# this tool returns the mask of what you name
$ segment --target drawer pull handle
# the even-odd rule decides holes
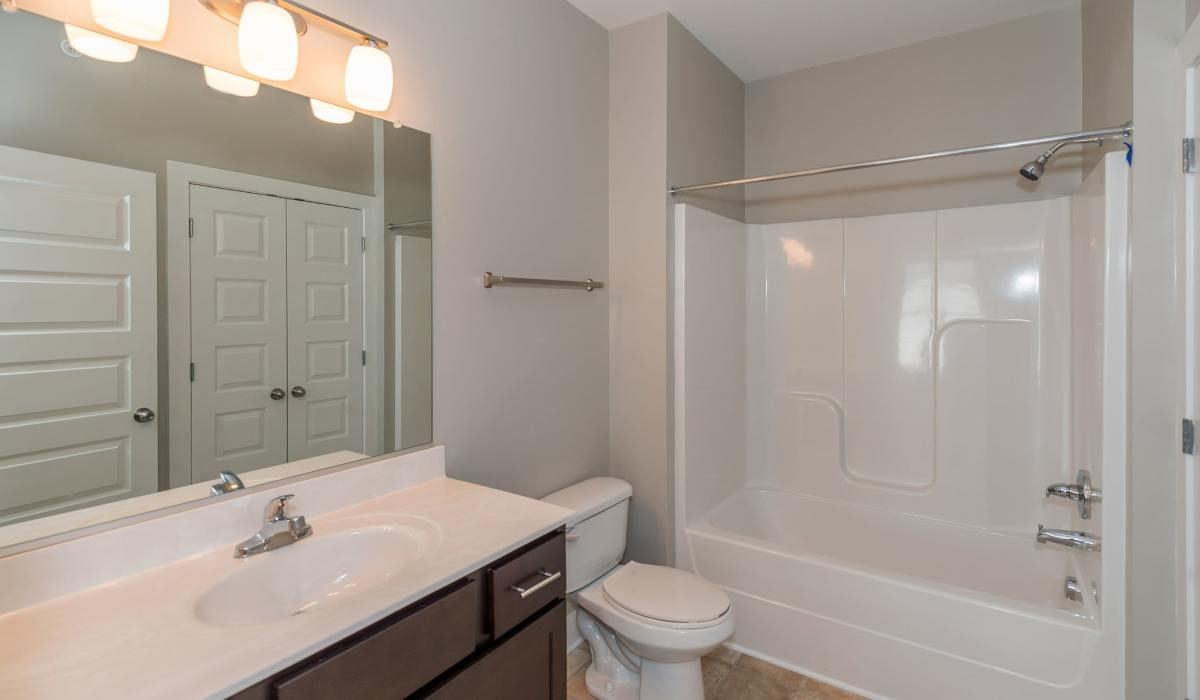
[[[535,584],[527,588],[516,584],[510,586],[510,590],[519,593],[521,598],[525,599],[541,590],[555,581],[561,578],[561,572],[551,573],[541,568],[536,574],[543,578]]]

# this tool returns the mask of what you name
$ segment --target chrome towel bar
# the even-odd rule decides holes
[[[589,278],[585,280],[566,280],[517,277],[494,274],[490,272],[485,272],[483,278],[483,287],[490,288],[497,286],[530,286],[582,288],[589,292],[605,288],[605,283]]]

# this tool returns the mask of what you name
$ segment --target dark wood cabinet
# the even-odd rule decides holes
[[[566,694],[565,538],[561,530],[540,539],[297,664],[233,696],[234,700],[331,700],[429,698],[448,700],[457,698],[563,700]]]
[[[428,697],[435,700],[564,700],[566,693],[566,603],[560,601],[551,609],[540,615],[498,644],[493,649],[433,690]]]

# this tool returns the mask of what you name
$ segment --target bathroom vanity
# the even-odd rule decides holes
[[[436,446],[344,466],[122,523],[0,557],[0,637],[0,697],[220,698],[299,700],[310,698],[563,698],[565,694],[565,525],[572,512],[559,506],[444,477],[444,448]],[[236,558],[237,544],[264,527],[264,509],[285,498],[288,515],[312,527],[312,535],[251,556]]]
[[[566,686],[565,543],[561,529],[484,567],[370,627],[233,696],[237,700],[315,700],[319,698],[403,698],[407,697],[554,700],[564,699]]]

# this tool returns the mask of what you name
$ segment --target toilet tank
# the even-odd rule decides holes
[[[574,592],[595,581],[620,563],[625,549],[629,499],[633,490],[627,482],[609,477],[598,477],[578,483],[546,496],[543,501],[574,511],[574,516],[568,520],[566,541],[566,587],[568,592]]]

